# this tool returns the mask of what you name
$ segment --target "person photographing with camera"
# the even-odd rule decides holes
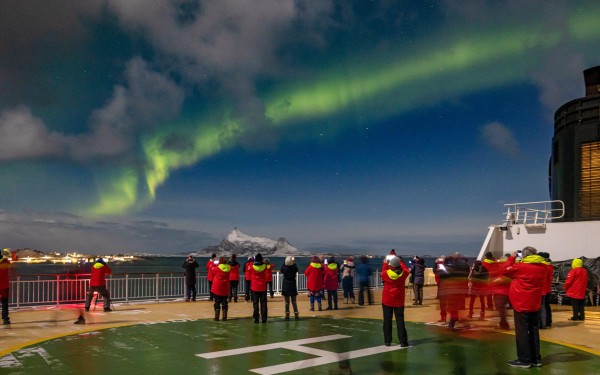
[[[523,368],[538,367],[542,366],[540,349],[539,326],[539,316],[547,268],[544,262],[546,260],[538,254],[535,248],[529,246],[520,251],[515,251],[507,260],[501,274],[511,279],[510,287],[508,296],[514,310],[514,319],[517,353],[518,359],[507,362],[509,366]],[[522,258],[520,262],[516,263],[518,256]]]

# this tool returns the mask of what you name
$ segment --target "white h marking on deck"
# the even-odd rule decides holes
[[[314,355],[318,358],[315,358],[260,368],[249,370],[252,372],[264,375],[270,375],[338,362],[351,359],[402,349],[399,345],[389,346],[380,346],[341,353],[332,352],[324,350],[301,346],[307,344],[349,338],[350,336],[336,334],[332,335],[269,344],[249,347],[220,351],[207,353],[197,354],[198,357],[209,359],[250,353],[278,349],[286,349]]]

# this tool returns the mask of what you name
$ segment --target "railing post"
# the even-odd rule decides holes
[[[20,281],[21,277],[19,276],[17,276],[17,280],[16,295],[17,293],[16,307],[19,308],[20,304]]]
[[[125,302],[128,303],[129,291],[129,274],[126,274],[125,277]]]
[[[58,306],[60,303],[60,275],[56,275],[56,302]]]
[[[159,275],[160,274],[156,273],[156,299],[158,303],[159,300]]]

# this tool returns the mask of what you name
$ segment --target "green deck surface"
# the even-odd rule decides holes
[[[537,374],[597,374],[600,370],[600,357],[590,353],[548,342],[542,342],[543,368],[515,369],[507,366],[506,361],[516,359],[515,336],[487,330],[462,330],[451,332],[446,327],[415,323],[407,323],[410,347],[402,350],[398,345],[394,329],[395,346],[383,347],[382,320],[307,318],[298,321],[275,318],[264,324],[254,324],[252,319],[238,319],[221,322],[206,320],[190,320],[145,324],[95,331],[53,339],[18,350],[0,359],[0,374],[242,374],[265,373],[308,374],[520,374],[530,372]],[[294,340],[312,339],[318,342],[294,344]],[[233,349],[238,351],[226,353],[214,353]],[[274,343],[271,347],[255,347]],[[336,337],[322,338],[330,335],[342,335]]]

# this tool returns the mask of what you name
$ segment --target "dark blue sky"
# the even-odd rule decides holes
[[[584,95],[582,70],[600,64],[597,54],[600,46],[600,12],[594,1],[295,1],[291,0],[135,1],[98,0],[86,1],[2,1],[0,18],[0,242],[3,247],[62,251],[171,253],[192,251],[216,244],[235,226],[248,235],[272,238],[285,237],[300,250],[384,254],[394,247],[402,254],[442,254],[458,250],[472,256],[478,252],[489,225],[501,222],[504,203],[548,200],[547,171],[555,108],[567,101]]]

